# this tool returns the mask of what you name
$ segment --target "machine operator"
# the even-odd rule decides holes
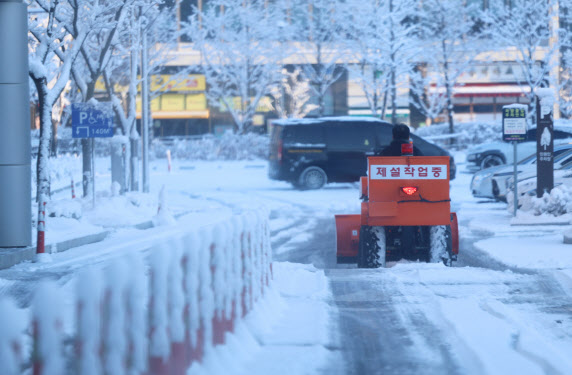
[[[410,130],[408,126],[402,123],[393,126],[392,130],[392,134],[393,138],[390,144],[384,148],[380,150],[376,150],[375,155],[378,156],[400,156],[411,155],[411,151],[413,156],[423,156],[422,152],[415,146],[413,145],[410,139]]]

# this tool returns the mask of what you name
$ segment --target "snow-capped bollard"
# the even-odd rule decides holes
[[[213,339],[212,344],[215,345],[224,344],[225,341],[224,336],[225,331],[224,314],[224,289],[226,285],[224,282],[225,273],[224,265],[225,259],[224,254],[226,238],[226,234],[223,225],[217,225],[214,231],[216,235],[210,246],[212,281],[212,285],[214,296],[214,315],[212,319],[213,333]]]
[[[148,328],[147,293],[147,280],[145,276],[146,272],[145,266],[139,254],[134,252],[129,257],[129,279],[126,286],[127,314],[129,325],[127,332],[128,342],[128,374],[138,374],[146,372],[148,368],[148,337],[149,333]]]
[[[202,232],[204,241],[202,243],[199,253],[199,262],[200,266],[199,270],[200,284],[200,297],[201,331],[203,334],[203,350],[202,355],[206,354],[211,349],[213,340],[213,332],[212,321],[214,317],[214,299],[212,281],[211,258],[211,243],[213,236],[212,229],[206,228]]]
[[[242,316],[243,310],[241,294],[243,286],[242,271],[242,231],[243,229],[241,220],[239,216],[234,216],[231,222],[232,234],[232,241],[230,245],[231,253],[229,257],[231,260],[230,285],[232,289],[232,315],[232,328],[234,329],[236,319]]]
[[[253,220],[252,215],[248,214],[244,216],[246,233],[246,250],[245,265],[246,271],[245,275],[246,299],[246,312],[249,312],[252,308],[254,304],[254,300],[253,275],[253,270],[254,266],[253,257],[254,257],[253,242],[254,237],[252,231]]]
[[[150,342],[149,365],[151,375],[161,375],[169,373],[169,367],[170,345],[168,327],[169,318],[168,313],[168,277],[170,258],[170,253],[163,243],[153,248],[150,258],[151,277],[150,288],[150,305],[149,309],[150,315]]]
[[[102,296],[101,287],[101,276],[98,271],[90,268],[85,271],[79,276],[76,289],[77,297],[77,320],[75,348],[77,357],[77,364],[76,373],[84,375],[97,374],[101,373],[102,368],[100,354],[101,314],[102,316],[101,305]]]
[[[13,302],[3,298],[0,302],[0,315],[5,324],[0,324],[0,373],[4,375],[17,375],[21,374],[23,364],[22,357],[22,339],[27,324],[27,320]]]
[[[186,315],[185,320],[187,324],[186,335],[185,339],[187,344],[187,359],[189,363],[193,361],[201,360],[202,356],[203,334],[201,330],[201,319],[199,305],[200,282],[199,277],[200,266],[199,261],[199,251],[202,247],[201,236],[197,233],[191,233],[184,238],[185,266],[185,301],[186,305],[185,310]]]
[[[234,328],[234,322],[232,318],[233,314],[233,289],[234,287],[231,282],[232,278],[232,247],[233,229],[230,222],[224,222],[221,226],[226,235],[221,244],[222,255],[223,257],[222,261],[223,271],[223,284],[224,286],[222,290],[223,297],[221,318],[223,322],[224,332],[233,332]]]
[[[247,274],[246,255],[247,257],[248,239],[247,234],[243,229],[240,235],[241,247],[240,245],[241,259],[241,298],[241,317],[244,318],[247,313],[249,309],[248,302],[248,289],[246,280]]]
[[[168,164],[168,171],[170,174],[172,166],[171,159],[171,150],[169,149],[167,149],[166,154],[166,156]]]
[[[169,329],[171,345],[170,370],[170,375],[185,375],[187,363],[186,357],[185,342],[185,327],[184,316],[185,304],[183,268],[183,244],[181,238],[176,238],[169,243],[171,254],[168,275],[168,292],[169,314]]]
[[[126,311],[127,301],[126,301],[128,277],[130,270],[125,259],[120,259],[113,262],[105,271],[106,275],[105,298],[103,306],[102,322],[103,330],[104,365],[105,373],[111,375],[118,375],[126,373],[126,365],[128,362],[128,334],[127,327],[128,319]]]
[[[165,185],[163,185],[159,193],[158,200],[158,206],[157,215],[152,218],[153,224],[155,226],[172,225],[176,223],[175,219],[172,215],[168,207],[167,202],[167,193]]]
[[[259,215],[253,215],[253,219],[252,223],[253,229],[253,242],[251,246],[253,250],[252,257],[253,258],[252,263],[253,267],[252,274],[252,281],[254,303],[260,299],[262,292],[263,285],[262,284],[262,278],[261,255],[262,251],[261,244],[261,221]]]
[[[32,356],[33,360],[33,375],[59,375],[64,374],[65,362],[65,358],[63,350],[63,319],[61,307],[63,305],[64,299],[55,283],[51,282],[45,282],[38,287],[35,294],[33,302],[33,343],[34,352]]]

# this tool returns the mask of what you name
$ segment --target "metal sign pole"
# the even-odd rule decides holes
[[[514,141],[513,143],[514,151],[513,165],[514,169],[513,168],[514,188],[513,212],[513,216],[516,217],[517,216],[518,202],[518,192],[517,167],[517,146],[518,142]]]
[[[92,194],[92,205],[94,209],[95,207],[95,201],[96,203],[95,193],[96,189],[95,188],[95,150],[94,152],[95,146],[95,140],[94,138],[90,138],[91,142],[91,174]]]
[[[86,145],[85,155],[90,155],[91,159],[87,165],[84,158],[84,172],[86,166],[91,170],[89,173],[85,172],[84,177],[87,181],[86,185],[91,184],[91,187],[85,186],[84,192],[90,192],[92,196],[92,204],[95,209],[96,198],[95,194],[96,190],[95,185],[95,138],[109,138],[113,137],[113,113],[111,103],[100,102],[98,103],[72,103],[72,134],[73,138],[80,138],[86,141],[81,143]]]
[[[525,141],[527,132],[527,125],[526,121],[527,111],[526,105],[518,104],[509,105],[503,106],[502,118],[503,124],[503,141],[510,142],[513,144],[513,179],[514,183],[513,192],[513,216],[516,217],[518,208],[518,170],[517,166],[518,160],[517,146],[518,142]]]

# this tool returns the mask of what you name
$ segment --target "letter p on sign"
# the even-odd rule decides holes
[[[88,116],[87,112],[80,112],[80,124],[83,124],[83,122]]]

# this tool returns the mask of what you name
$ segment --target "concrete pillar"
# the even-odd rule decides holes
[[[23,247],[30,246],[32,241],[31,232],[31,179],[30,120],[29,91],[28,78],[27,8],[21,1],[0,0],[0,247]]]

